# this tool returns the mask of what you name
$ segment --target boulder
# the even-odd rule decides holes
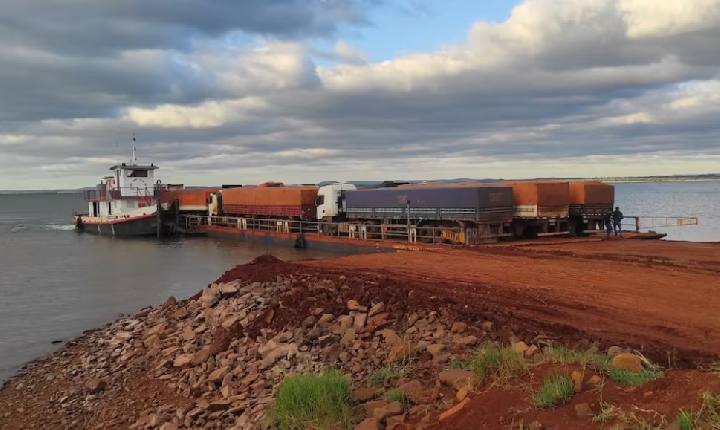
[[[203,364],[204,363],[213,355],[210,347],[206,347],[194,355],[191,362],[193,366],[198,366]]]
[[[521,341],[520,342],[516,342],[512,345],[512,349],[517,353],[520,354],[524,354],[526,350],[528,350],[529,347],[525,342]]]
[[[209,308],[216,304],[220,300],[221,296],[220,290],[217,285],[213,284],[211,287],[204,289],[202,294],[200,298],[200,302],[204,308]]]
[[[623,350],[621,347],[617,346],[610,346],[607,351],[607,355],[610,357],[614,357],[623,352]]]
[[[377,419],[375,418],[367,418],[355,427],[355,430],[378,430],[379,428],[379,423]]]
[[[365,416],[368,417],[374,417],[374,411],[377,409],[383,408],[388,405],[388,402],[383,400],[379,400],[375,401],[371,401],[366,403],[362,405],[365,412]]]
[[[178,430],[178,426],[175,424],[171,422],[167,422],[160,427],[160,430]]]
[[[445,346],[442,344],[433,344],[428,346],[426,350],[431,354],[434,356],[436,356],[442,352],[444,350]]]
[[[225,400],[218,400],[210,403],[208,407],[208,410],[212,412],[221,411],[223,411],[228,410],[231,404],[229,401]]]
[[[524,354],[527,357],[531,357],[535,355],[539,350],[539,348],[535,345],[530,345]]]
[[[429,390],[423,386],[421,382],[417,380],[413,380],[400,386],[399,388],[404,394],[407,399],[414,404],[419,405],[433,403],[434,397],[431,390]]]
[[[346,331],[341,340],[341,344],[345,346],[350,346],[354,343],[356,335],[356,332],[354,328],[351,328]]]
[[[578,418],[586,418],[590,416],[592,416],[592,411],[591,413],[590,405],[586,403],[583,403],[575,405],[575,411]]]
[[[456,399],[459,401],[464,401],[468,394],[468,388],[464,387],[458,390],[456,394]]]
[[[593,375],[588,381],[588,384],[593,385],[598,385],[600,382],[601,384],[602,379],[601,377],[597,375]]]
[[[406,418],[405,414],[400,415],[392,416],[386,419],[386,430],[394,430],[397,426],[401,426],[402,428]]]
[[[106,389],[107,383],[105,380],[98,377],[93,377],[85,384],[91,394],[96,394]]]
[[[163,323],[158,324],[153,327],[149,329],[144,333],[143,337],[146,338],[150,337],[154,335],[159,335],[163,334],[167,327],[167,323],[163,322]]]
[[[467,329],[467,324],[463,322],[455,322],[452,326],[451,331],[454,333],[464,333]]]
[[[359,313],[355,315],[354,324],[354,328],[356,329],[360,329],[365,327],[367,321],[368,315],[369,314],[363,313]]]
[[[185,354],[177,356],[173,362],[173,366],[176,367],[182,367],[187,365],[191,363],[193,359],[193,354]]]
[[[377,315],[385,310],[385,303],[384,305],[383,301],[372,306],[369,311],[368,316],[371,317]]]
[[[465,346],[469,346],[476,345],[478,342],[478,338],[475,336],[467,336],[455,339],[454,338],[454,342],[459,345]]]
[[[227,366],[217,369],[210,374],[208,378],[208,381],[214,383],[218,383],[222,382],[223,378],[227,375],[230,370],[228,366]]]
[[[353,300],[349,300],[347,304],[347,306],[350,311],[365,312],[368,310],[366,306],[361,306],[357,301]]]
[[[382,335],[385,340],[386,343],[390,345],[395,345],[401,342],[402,340],[397,334],[396,330],[386,329],[382,331]]]
[[[449,369],[440,372],[438,376],[441,383],[458,389],[466,387],[470,384],[474,377],[473,373],[465,370],[459,369]]]
[[[388,404],[383,407],[375,409],[373,413],[374,418],[375,418],[382,423],[389,418],[395,416],[402,414],[402,406],[400,402],[396,401]]]
[[[235,294],[238,292],[237,288],[235,284],[236,283],[224,283],[219,285],[219,289],[222,294],[230,295]]]
[[[643,370],[642,363],[639,357],[633,354],[629,353],[622,353],[617,355],[613,358],[612,363],[613,368],[625,370],[638,373]]]
[[[573,371],[571,375],[571,378],[574,384],[575,390],[576,393],[580,393],[582,391],[583,379],[583,375],[584,374],[579,371]]]
[[[370,387],[361,387],[354,391],[353,397],[357,402],[363,403],[372,400],[377,394],[377,389]]]

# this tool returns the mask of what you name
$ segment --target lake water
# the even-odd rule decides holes
[[[0,195],[0,381],[6,379],[25,363],[51,351],[51,341],[66,339],[115,319],[120,314],[132,313],[147,305],[158,305],[171,295],[181,299],[192,295],[235,265],[245,263],[264,253],[271,253],[282,259],[318,258],[338,255],[283,247],[272,247],[206,238],[167,240],[122,240],[75,233],[69,221],[73,210],[84,211],[85,205],[80,195]],[[720,241],[720,182],[680,182],[645,184],[616,184],[617,203],[626,215],[697,216],[700,220],[699,226],[657,230],[669,233],[669,240]]]

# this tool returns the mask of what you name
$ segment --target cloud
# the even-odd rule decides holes
[[[631,159],[646,173],[698,172],[709,169],[720,154],[720,127],[715,119],[720,112],[720,44],[715,43],[720,31],[719,0],[700,0],[671,6],[643,0],[528,0],[515,8],[507,21],[498,24],[479,21],[468,30],[466,42],[431,52],[410,54],[374,64],[335,33],[341,25],[365,25],[362,11],[381,2],[249,1],[241,6],[261,14],[252,18],[231,16],[231,3],[217,2],[199,17],[180,10],[165,16],[157,9],[141,15],[130,4],[89,5],[83,16],[103,17],[112,5],[117,22],[93,43],[66,38],[54,46],[44,16],[37,24],[39,33],[14,31],[15,43],[0,45],[0,62],[14,66],[0,68],[0,168],[0,188],[22,187],[21,166],[58,164],[58,169],[47,168],[27,180],[41,182],[74,168],[88,173],[79,179],[90,181],[99,173],[97,161],[117,158],[115,141],[137,131],[142,156],[158,163],[174,182],[250,182],[271,179],[308,182],[329,179],[412,177],[581,175],[588,171],[636,175]],[[113,33],[136,28],[149,32],[150,22],[169,39],[129,39]],[[56,20],[74,12],[83,1],[59,2],[51,8]],[[317,34],[334,40],[332,52],[324,52],[315,46]],[[286,24],[273,19],[286,10],[294,11]],[[10,10],[15,18],[26,17],[18,6]],[[316,58],[335,59],[332,65],[317,64]]]

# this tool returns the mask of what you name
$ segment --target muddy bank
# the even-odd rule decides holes
[[[612,358],[628,353],[634,365],[645,367],[635,350],[663,365],[669,345],[652,343],[641,330],[635,337],[622,338],[623,332],[606,331],[596,335],[572,319],[546,294],[531,294],[511,283],[502,290],[476,277],[488,271],[484,262],[476,272],[469,260],[463,272],[448,260],[434,260],[423,254],[398,254],[290,264],[267,256],[226,272],[213,284],[186,301],[165,303],[85,334],[6,383],[0,391],[0,429],[245,429],[274,428],[271,413],[277,388],[288,375],[314,373],[330,368],[344,372],[352,382],[353,423],[361,429],[506,428],[520,422],[538,422],[547,429],[602,428],[584,416],[573,415],[575,404],[586,404],[597,413],[600,403],[591,386],[591,377],[607,378],[603,369],[588,370],[581,381],[580,396],[553,412],[538,412],[529,407],[529,390],[535,389],[547,373],[577,371],[577,363],[556,362],[552,354],[559,345],[581,352]],[[640,392],[608,380],[607,396],[629,412],[636,404],[668,417],[679,407],[697,407],[699,399],[686,393],[720,389],[696,370],[676,370],[658,378],[654,387]],[[487,342],[511,347],[527,367],[520,378],[499,388],[490,380],[475,380],[467,361]],[[672,366],[683,368],[712,359],[710,352],[674,346]],[[394,388],[403,392],[401,402],[387,396]],[[392,271],[380,263],[405,261]],[[669,401],[687,394],[681,406]],[[425,269],[415,271],[417,261],[426,261]],[[634,333],[635,325],[626,323],[625,333]],[[468,427],[470,422],[485,423],[483,427]],[[515,276],[522,279],[522,270],[514,269]]]

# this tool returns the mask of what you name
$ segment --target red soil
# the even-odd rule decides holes
[[[720,262],[720,245],[631,241],[607,241],[573,245],[529,247],[483,247],[470,251],[450,250],[435,253],[423,252],[367,255],[298,263],[306,267],[319,268],[355,276],[386,276],[389,281],[402,284],[417,291],[429,307],[446,307],[470,322],[487,319],[530,337],[539,333],[570,342],[585,338],[600,341],[605,345],[616,344],[633,346],[664,365],[691,367],[715,360],[720,353],[720,279],[716,270],[716,262]]]
[[[587,383],[595,373],[589,370],[585,372],[583,391],[571,398],[569,402],[550,409],[535,409],[531,403],[531,392],[541,384],[544,377],[554,374],[568,374],[580,368],[559,368],[555,366],[545,365],[533,370],[531,374],[518,380],[490,387],[484,386],[478,388],[477,393],[470,396],[470,401],[461,411],[434,427],[435,430],[501,430],[527,428],[534,421],[540,422],[546,429],[608,429],[627,420],[632,421],[632,415],[640,419],[657,425],[664,419],[670,423],[679,411],[698,412],[701,406],[703,393],[710,392],[714,394],[720,392],[720,379],[699,371],[669,371],[659,379],[639,387],[622,386],[606,379],[600,388]],[[597,415],[603,410],[603,404],[612,405],[616,418],[594,423],[590,417],[579,417],[574,406],[588,403],[592,415]]]

